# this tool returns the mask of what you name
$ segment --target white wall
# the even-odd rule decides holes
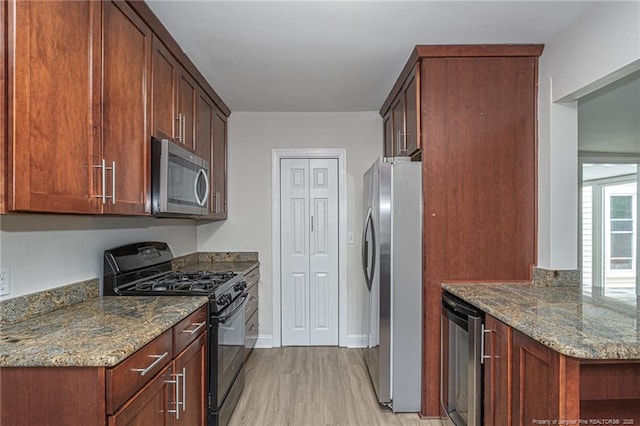
[[[147,240],[168,242],[175,256],[196,252],[196,228],[195,221],[186,219],[121,218],[115,217],[44,215],[7,215],[0,218],[0,267],[11,267],[11,294],[2,298],[3,300],[91,278],[102,278],[102,256],[105,249],[129,243]]]
[[[575,100],[618,78],[629,74],[640,67],[640,1],[624,2],[595,3],[573,24],[554,36],[547,44],[540,60],[539,81],[538,224],[538,265],[554,269],[577,268],[578,202],[578,160],[577,105]]]
[[[362,177],[367,168],[382,154],[382,121],[377,112],[298,113],[234,112],[229,120],[228,163],[228,203],[229,219],[223,222],[215,222],[198,226],[198,251],[258,251],[261,263],[260,302],[259,306],[261,343],[268,344],[273,333],[273,299],[272,254],[271,159],[273,148],[347,148],[347,231],[355,233],[357,245],[347,245],[348,308],[347,337],[355,338],[365,332],[363,303],[366,289],[361,270],[359,241],[362,223]]]

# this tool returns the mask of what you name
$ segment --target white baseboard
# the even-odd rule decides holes
[[[271,335],[261,335],[263,336],[258,336],[258,338],[256,342],[255,348],[272,348],[273,346],[272,341],[273,343],[273,336]]]
[[[352,334],[347,336],[347,347],[350,348],[362,348],[367,347],[368,342],[367,335],[365,334]]]
[[[367,347],[368,340],[366,334],[353,334],[347,336],[347,348],[362,348]],[[259,336],[256,342],[255,348],[273,348],[273,335],[263,335]]]

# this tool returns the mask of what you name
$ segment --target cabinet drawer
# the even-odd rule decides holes
[[[245,307],[245,317],[246,319],[250,318],[253,313],[257,311],[258,307],[258,285],[254,285],[249,288],[248,292],[247,301]]]
[[[207,305],[204,305],[173,327],[173,355],[174,357],[187,347],[187,346],[204,332],[207,331]]]
[[[106,393],[107,401],[106,406],[108,414],[112,414],[132,395],[141,388],[161,370],[166,365],[172,360],[172,330],[169,329],[122,362],[116,366],[106,370]]]
[[[259,280],[259,268],[254,269],[244,276],[244,279],[247,285],[247,288],[249,288],[255,284],[257,284]]]

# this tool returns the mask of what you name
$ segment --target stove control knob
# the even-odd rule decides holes
[[[243,282],[237,283],[234,287],[234,291],[237,292],[244,290],[246,288],[246,284],[243,280]]]
[[[232,299],[230,295],[228,294],[225,294],[221,295],[216,303],[219,305],[226,305],[230,303],[231,303]]]

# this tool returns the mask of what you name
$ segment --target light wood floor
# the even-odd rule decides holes
[[[418,415],[413,413],[395,414],[378,404],[364,363],[362,350],[331,347],[287,347],[268,349],[254,349],[245,366],[245,389],[230,421],[230,426],[245,425],[290,425],[294,426],[313,425],[392,425],[441,426],[440,420],[421,420]]]

